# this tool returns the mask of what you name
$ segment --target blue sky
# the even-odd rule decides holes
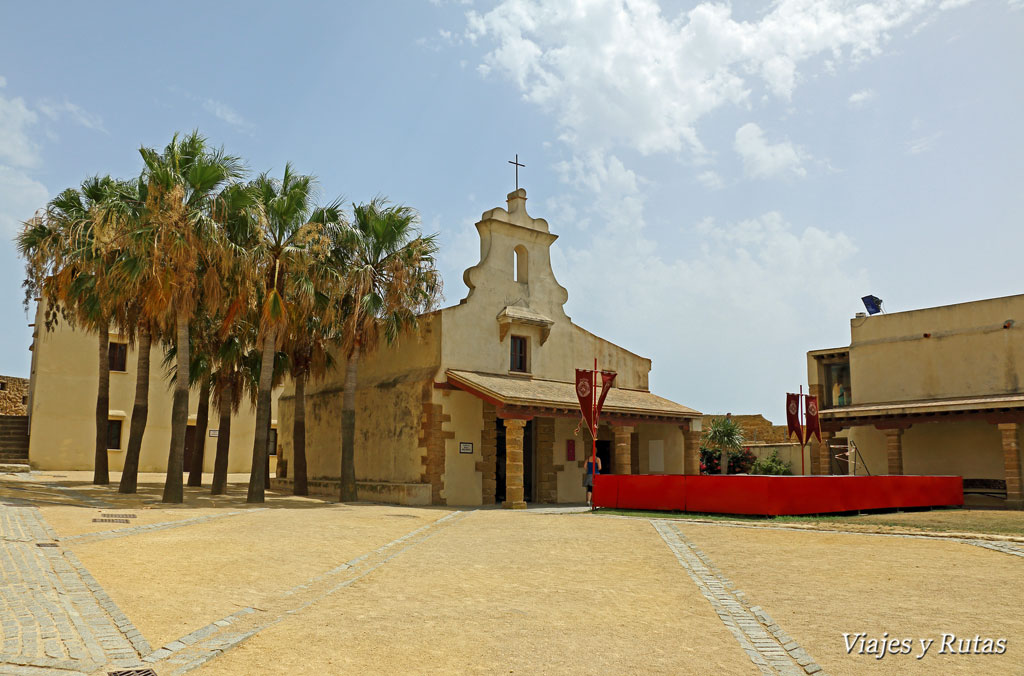
[[[370,3],[175,3],[172,8],[141,3],[4,3],[0,12],[0,373],[28,376],[30,335],[21,301],[21,265],[10,242],[20,223],[57,192],[97,172],[131,177],[140,170],[139,145],[163,147],[175,130],[197,129],[248,161],[253,171],[281,171],[286,161],[320,178],[323,196],[363,202],[380,193],[419,210],[425,231],[440,233],[447,304],[465,295],[460,273],[479,258],[475,221],[514,187],[509,159],[518,152],[532,215],[546,218],[559,238],[552,255],[556,274],[570,294],[566,312],[585,328],[653,359],[652,390],[706,412],[764,413],[781,423],[784,393],[806,382],[805,351],[849,343],[849,321],[867,292],[883,297],[888,312],[1022,293],[1020,263],[1024,242],[1024,0],[734,3],[571,1],[409,2]]]

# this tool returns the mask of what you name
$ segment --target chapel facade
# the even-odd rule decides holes
[[[605,473],[697,474],[701,413],[651,393],[647,384],[652,362],[576,326],[562,309],[569,293],[558,283],[551,268],[550,247],[556,239],[545,220],[528,215],[524,188],[508,194],[506,207],[486,211],[476,225],[480,238],[480,261],[463,274],[469,293],[456,305],[422,315],[415,333],[361,357],[358,371],[355,464],[359,499],[406,504],[478,505],[495,504],[522,508],[528,503],[584,502],[583,466],[592,442],[581,417],[574,388],[575,368],[598,368],[618,373],[604,407],[596,443]],[[324,379],[306,386],[306,440],[310,492],[336,495],[339,474],[344,358],[338,355],[337,365]],[[294,415],[294,388],[288,385],[279,402],[279,477],[273,480],[274,487],[287,491],[293,454],[291,432]]]

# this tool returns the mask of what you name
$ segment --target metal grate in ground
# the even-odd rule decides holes
[[[110,518],[129,519],[133,519],[138,517],[134,514],[125,513],[123,514],[101,514],[101,518]]]
[[[91,522],[98,523],[121,523],[126,524],[130,523],[129,519],[125,518],[94,518]]]
[[[134,669],[120,670],[107,672],[109,676],[157,676],[156,672],[150,668],[146,668],[142,669]]]

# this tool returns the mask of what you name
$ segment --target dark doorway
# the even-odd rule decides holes
[[[188,425],[186,430],[183,461],[183,465],[182,468],[183,472],[188,472],[190,468],[193,455],[195,453],[196,443],[196,427],[193,425]]]
[[[612,454],[612,442],[607,440],[602,440],[598,439],[596,443],[596,452],[597,456],[600,460],[601,474],[609,474],[613,473]],[[590,457],[588,453],[588,459]]]
[[[497,418],[496,423],[496,478],[495,503],[501,505],[506,499],[506,429],[503,419]],[[534,499],[534,464],[533,421],[527,421],[524,430],[523,444],[524,501],[531,503]]]

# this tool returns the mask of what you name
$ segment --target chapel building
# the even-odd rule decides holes
[[[476,225],[480,238],[480,262],[463,273],[469,292],[459,304],[422,315],[415,333],[390,346],[384,343],[360,360],[357,385],[355,466],[359,499],[406,504],[474,505],[499,504],[519,508],[531,503],[577,503],[585,500],[583,484],[584,460],[590,455],[591,441],[581,417],[574,387],[575,368],[609,370],[618,373],[601,415],[597,446],[604,473],[697,474],[701,413],[651,393],[647,384],[652,362],[575,325],[562,309],[569,295],[554,277],[549,250],[556,238],[545,220],[528,215],[524,188],[507,195],[507,207],[486,211]],[[306,440],[310,492],[337,495],[339,475],[344,358],[338,355],[336,366],[324,379],[306,386]],[[279,401],[279,477],[272,481],[276,489],[289,489],[295,388],[288,386]]]

